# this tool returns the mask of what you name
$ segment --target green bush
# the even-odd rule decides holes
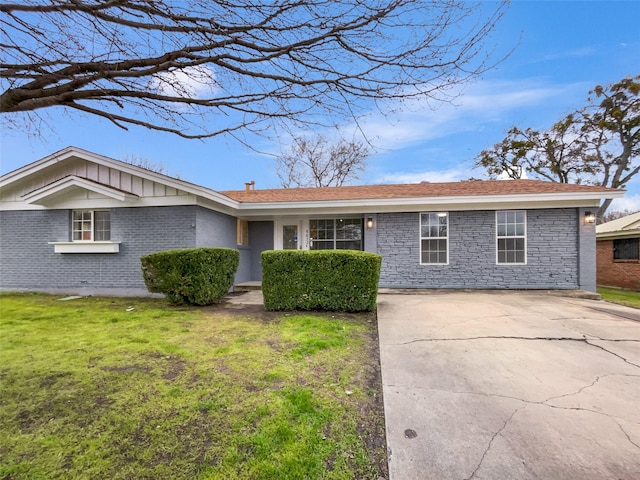
[[[353,312],[375,310],[381,262],[381,256],[367,252],[344,250],[329,250],[309,251],[284,250],[262,252],[262,287],[265,309],[270,310],[320,310]]]
[[[142,257],[141,261],[144,280],[149,291],[155,293],[163,293],[172,303],[179,304],[210,305],[218,302],[229,290],[232,286],[239,262],[240,254],[238,250],[227,248],[188,248],[156,252]]]

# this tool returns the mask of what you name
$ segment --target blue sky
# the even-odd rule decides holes
[[[512,125],[545,129],[571,111],[584,105],[589,90],[598,84],[606,85],[640,72],[640,1],[521,1],[515,0],[494,33],[494,39],[503,50],[516,46],[511,56],[481,79],[466,86],[454,105],[444,104],[435,109],[419,108],[387,118],[372,114],[363,124],[364,131],[378,151],[368,159],[368,167],[357,183],[401,183],[423,181],[449,181],[482,176],[482,170],[472,170],[474,156],[503,139],[506,131]],[[2,132],[0,152],[0,172],[5,173],[70,145],[76,146],[117,159],[134,156],[164,165],[169,172],[187,180],[218,190],[243,189],[245,181],[256,180],[257,188],[279,187],[273,158],[246,148],[230,138],[219,137],[202,141],[181,139],[175,136],[136,128],[124,131],[101,119],[67,114],[61,109],[51,109],[45,118],[49,125],[41,138],[33,138],[20,132],[6,130]],[[640,177],[629,185],[625,198],[614,203],[613,210],[640,210]],[[258,140],[258,149],[278,153],[279,143]]]

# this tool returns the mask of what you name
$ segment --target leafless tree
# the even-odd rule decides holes
[[[27,124],[36,125],[38,114],[53,106],[104,117],[123,129],[133,124],[190,138],[269,131],[276,126],[334,125],[375,108],[385,113],[409,99],[447,100],[448,88],[477,77],[496,64],[489,34],[507,9],[508,0],[495,5],[461,0],[370,0],[263,1],[236,0],[20,0],[0,2],[0,83],[0,110],[4,125],[16,125],[19,113],[29,116]]]
[[[621,211],[613,211],[606,213],[601,217],[598,217],[597,220],[598,224],[604,223],[619,219],[638,212],[634,210],[625,209]]]
[[[121,162],[122,161],[128,164],[148,170],[157,173],[172,177],[176,179],[180,179],[180,175],[171,173],[165,163],[159,162],[155,162],[145,157],[140,157],[136,155],[132,154],[127,154],[121,158]]]
[[[277,173],[284,188],[303,187],[316,187],[339,186],[357,179],[359,173],[365,169],[365,161],[369,154],[369,150],[363,143],[341,139],[332,145],[327,138],[321,135],[316,135],[311,137],[301,136],[294,137],[293,142],[289,149],[277,157]]]

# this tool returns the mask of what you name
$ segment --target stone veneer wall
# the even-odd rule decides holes
[[[70,210],[6,211],[0,212],[0,287],[7,289],[18,289],[89,294],[111,293],[116,294],[137,294],[146,292],[141,272],[140,256],[159,250],[196,246],[196,206],[173,206],[168,207],[122,208],[111,209],[111,241],[121,241],[119,254],[56,254],[50,242],[70,240]]]
[[[578,210],[574,208],[527,210],[527,265],[496,265],[495,211],[471,211],[449,212],[449,265],[420,265],[420,255],[419,213],[394,213],[377,215],[376,236],[377,252],[383,256],[380,286],[402,288],[539,289],[580,289],[578,234]]]

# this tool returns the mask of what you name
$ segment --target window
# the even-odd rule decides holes
[[[420,220],[421,256],[421,264],[448,264],[448,213],[420,213]]]
[[[249,246],[249,237],[248,220],[237,219],[237,245],[245,246]]]
[[[311,250],[336,249],[341,249],[362,250],[362,230],[363,222],[362,218],[346,218],[344,219],[316,219],[310,220],[310,234],[312,241]]]
[[[526,264],[526,211],[496,211],[497,264]]]
[[[639,251],[639,238],[630,238],[628,239],[617,239],[613,240],[613,260],[640,260]]]
[[[86,210],[74,210],[72,213],[72,241],[110,241],[110,212],[101,210],[100,211]]]

